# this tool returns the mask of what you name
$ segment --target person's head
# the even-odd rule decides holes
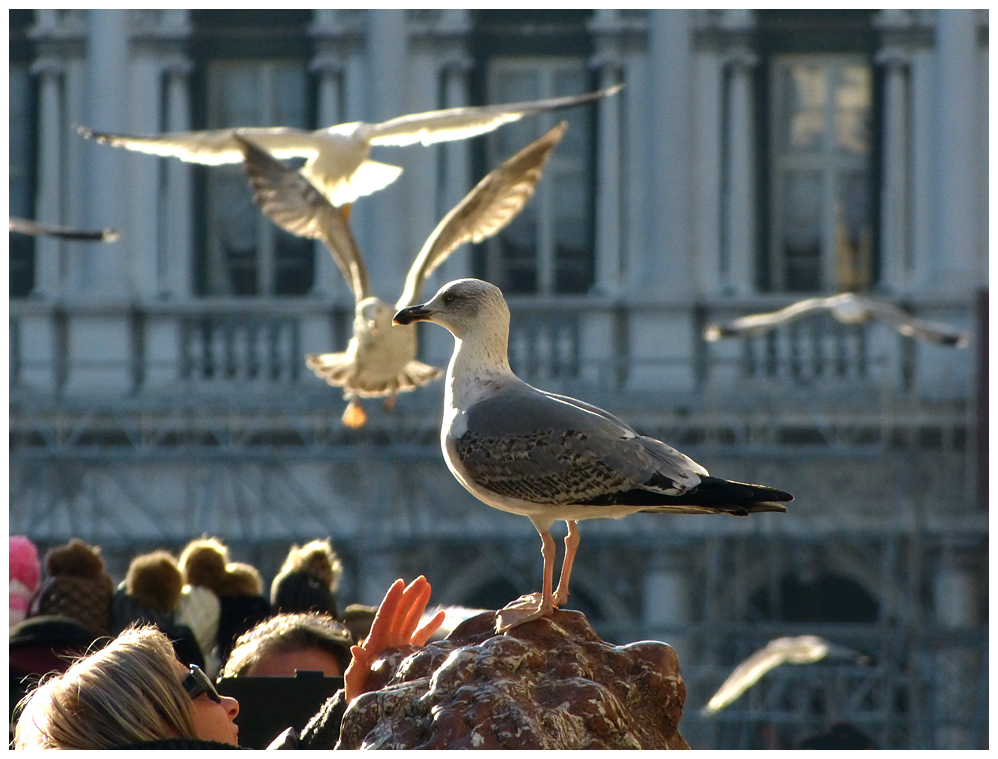
[[[340,616],[335,594],[343,573],[343,565],[328,539],[311,541],[303,546],[293,545],[281,569],[271,585],[271,604],[277,613],[302,613],[311,611],[328,614],[336,619]]]
[[[350,662],[352,640],[349,630],[328,615],[315,613],[277,614],[238,638],[236,645],[221,672],[222,677],[247,676],[293,677],[296,671],[321,671],[328,677],[342,676]]]
[[[238,712],[238,704],[234,699],[218,695],[209,679],[194,667],[190,669],[178,661],[168,638],[152,626],[127,629],[105,647],[77,661],[64,673],[43,681],[26,699],[15,729],[15,746],[19,749],[105,749],[170,738],[185,738],[215,741],[237,745],[238,730],[233,721]]]

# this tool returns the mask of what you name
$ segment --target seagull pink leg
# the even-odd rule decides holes
[[[580,534],[576,520],[566,520],[568,532],[565,538],[565,553],[558,588],[555,594],[554,607],[565,605],[569,596],[569,582],[576,552],[580,541]]]
[[[497,612],[496,631],[502,632],[530,621],[548,616],[553,612],[555,604],[553,589],[553,571],[556,554],[556,545],[548,529],[538,529],[542,542],[542,553],[544,564],[542,590],[540,594],[535,593],[523,596]]]

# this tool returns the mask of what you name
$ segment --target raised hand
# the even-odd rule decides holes
[[[395,581],[389,589],[378,610],[368,635],[361,645],[354,645],[351,650],[353,658],[344,675],[344,692],[348,703],[367,691],[367,681],[372,664],[386,649],[407,646],[422,646],[444,621],[445,613],[442,609],[432,619],[417,629],[430,597],[431,587],[424,576],[419,576],[406,588],[402,579]]]

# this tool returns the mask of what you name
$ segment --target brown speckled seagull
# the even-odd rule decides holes
[[[446,376],[441,441],[445,462],[458,481],[478,499],[495,508],[529,517],[541,537],[544,563],[542,592],[524,596],[500,611],[497,621],[498,632],[547,615],[567,601],[569,580],[579,540],[577,521],[594,518],[621,518],[636,512],[723,514],[742,516],[758,512],[785,512],[791,494],[764,486],[738,483],[709,476],[706,469],[682,453],[653,438],[642,436],[608,412],[579,400],[538,390],[515,376],[508,363],[509,309],[498,287],[476,279],[462,279],[444,285],[429,302],[399,310],[394,323],[408,325],[418,321],[430,321],[448,329],[455,336],[455,347]],[[552,524],[562,519],[569,525],[558,590],[552,590],[555,545],[549,531]]]
[[[424,281],[458,246],[467,241],[478,242],[497,233],[519,213],[532,194],[546,163],[568,125],[563,121],[488,174],[437,226],[410,267],[402,294],[393,308],[372,294],[364,261],[344,217],[308,180],[247,140],[237,137],[243,146],[246,167],[257,205],[274,223],[292,234],[322,240],[352,289],[356,304],[352,338],[345,352],[307,355],[305,364],[331,385],[343,387],[348,405],[342,417],[344,425],[356,428],[367,422],[358,398],[387,396],[385,409],[392,410],[397,392],[413,390],[441,376],[441,370],[416,360],[417,344],[415,327],[392,327],[392,314],[419,299]]]

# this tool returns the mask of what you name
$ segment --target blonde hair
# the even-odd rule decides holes
[[[104,648],[78,660],[64,673],[45,680],[22,701],[23,710],[15,728],[15,749],[103,749],[127,746],[137,743],[173,737],[196,738],[189,697],[178,678],[175,653],[167,637],[153,626],[128,628]]]

